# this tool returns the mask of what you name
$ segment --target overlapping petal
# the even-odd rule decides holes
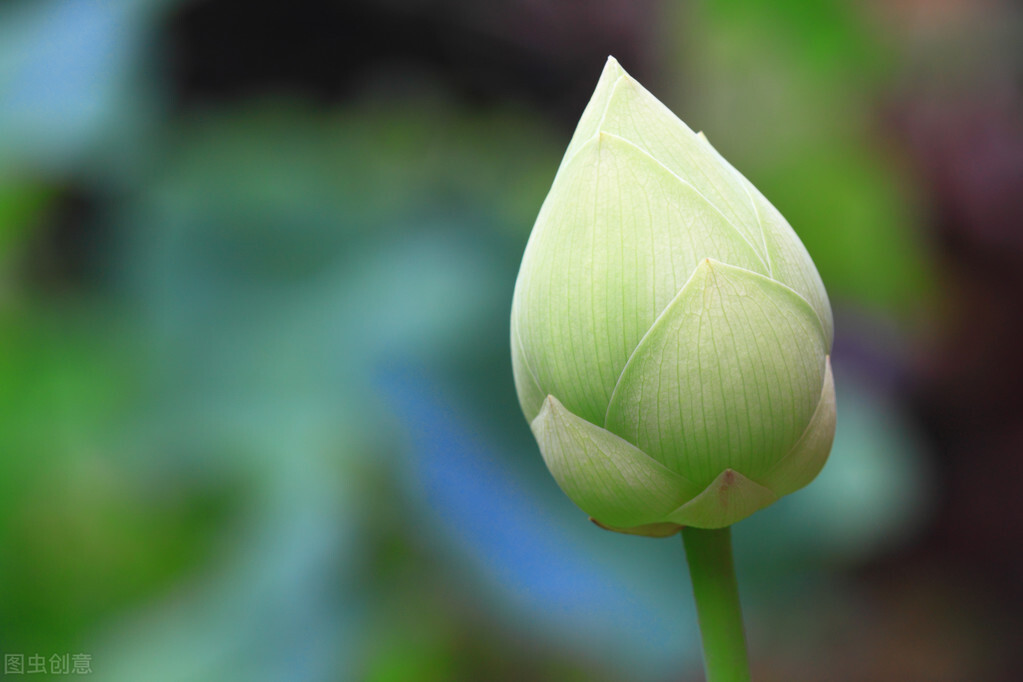
[[[702,262],[684,288],[653,325],[625,367],[608,408],[605,427],[700,486],[709,485],[727,466],[755,481],[770,470],[800,437],[818,404],[824,379],[827,343],[816,313],[796,292],[761,275],[708,259]]]
[[[547,466],[564,492],[585,512],[604,525],[625,528],[663,521],[665,516],[695,495],[699,490],[683,477],[669,470],[632,445],[613,434],[571,413],[552,395],[544,401],[543,407],[531,426]]]

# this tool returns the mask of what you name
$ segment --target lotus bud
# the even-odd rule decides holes
[[[834,388],[829,359],[834,326],[827,294],[809,254],[781,214],[712,147],[610,58],[583,113],[528,240],[515,287],[511,318],[513,371],[520,404],[536,438],[545,463],[564,492],[600,526],[622,532],[654,536],[671,535],[682,527],[717,528],[728,526],[809,483],[825,465],[835,430]]]

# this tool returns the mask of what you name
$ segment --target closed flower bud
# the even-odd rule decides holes
[[[780,213],[699,134],[694,133],[610,58],[580,121],[531,233],[516,284],[511,319],[513,369],[519,399],[547,466],[564,492],[601,527],[644,535],[669,535],[683,526],[718,528],[734,523],[809,483],[826,463],[835,430],[834,388],[829,361],[834,326],[826,292],[809,254]]]

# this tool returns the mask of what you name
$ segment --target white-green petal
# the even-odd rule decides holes
[[[552,395],[546,399],[540,413],[531,425],[546,464],[563,491],[585,512],[603,525],[624,528],[663,521],[664,517],[698,492],[698,488],[617,436],[572,414]]]
[[[703,259],[711,256],[754,271],[767,272],[763,260],[731,223],[697,191],[648,154],[619,137],[603,133],[586,142],[560,171],[529,241],[517,283],[512,321],[522,348],[522,363],[531,368],[542,393],[556,395],[570,411],[596,424],[602,424],[613,388],[636,345]],[[526,400],[522,402],[528,418],[534,416]]]
[[[760,483],[780,497],[791,493],[809,484],[818,474],[826,463],[834,438],[836,423],[836,407],[834,382],[830,362],[828,358],[824,385],[818,405],[811,420],[803,434],[788,454],[760,479]]]
[[[817,314],[804,299],[787,287],[758,274],[709,259],[702,262],[687,283],[642,340],[623,371],[608,408],[605,427],[701,487],[709,485],[726,466],[756,481],[785,455],[802,434],[818,404],[824,380],[827,345]]]
[[[668,520],[681,525],[702,528],[721,528],[737,522],[776,501],[778,497],[772,491],[731,469],[726,469],[705,489],[698,495],[668,516]]]

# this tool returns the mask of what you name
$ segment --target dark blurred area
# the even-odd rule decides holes
[[[96,680],[364,680],[370,682],[512,680],[702,680],[698,633],[680,541],[622,537],[589,525],[548,475],[514,397],[507,339],[512,287],[526,239],[575,124],[609,53],[721,151],[787,216],[815,259],[835,307],[839,426],[831,462],[815,483],[734,528],[755,680],[1004,681],[1023,679],[1023,394],[1023,71],[1023,12],[1010,1],[920,0],[731,2],[322,0],[294,3],[164,0],[10,0],[0,5],[0,649],[7,674],[57,680],[89,670]]]

